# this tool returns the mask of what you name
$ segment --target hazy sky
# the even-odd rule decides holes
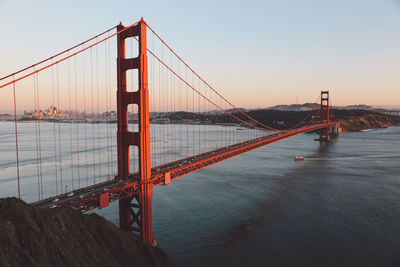
[[[294,103],[298,94],[299,102],[314,101],[320,89],[330,89],[334,105],[362,104],[387,105],[400,104],[400,0],[341,0],[219,1],[213,0],[191,1],[57,1],[0,0],[0,19],[1,31],[0,54],[0,77],[71,46],[121,22],[128,25],[143,17],[188,63],[225,96],[239,107],[262,107],[286,103]]]

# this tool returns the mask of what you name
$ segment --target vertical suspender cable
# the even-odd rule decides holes
[[[161,99],[162,89],[162,67],[160,61],[158,64],[158,73],[159,71],[158,77],[159,81],[158,79],[159,86],[158,84],[158,100],[159,118],[159,126],[158,124],[159,132],[159,139],[160,141],[158,147],[159,145],[159,160],[158,165],[161,165],[162,163],[162,137],[163,139],[162,132],[162,121],[160,120],[162,115],[162,103]]]
[[[43,199],[43,184],[42,165],[42,160],[41,141],[41,129],[40,125],[41,119],[40,105],[39,96],[39,82],[38,73],[36,73],[36,86],[37,100],[37,104],[39,113],[38,122],[38,132],[39,150],[39,158],[40,176],[40,185],[41,195],[41,199]]]
[[[109,69],[109,76],[110,74],[109,83],[109,103],[110,115],[110,119],[112,119],[111,116],[111,111],[112,107],[111,102],[112,89],[111,82],[111,52],[110,43],[112,42],[108,42],[108,59],[109,65],[108,63]],[[112,136],[113,124],[110,123],[110,142],[111,164],[111,168],[112,178],[114,178],[113,151],[113,140]],[[108,34],[111,35],[111,33]]]
[[[72,131],[72,117],[71,98],[71,94],[70,75],[70,60],[68,60],[68,99],[69,117],[69,124],[70,142],[70,147],[71,171],[71,181],[72,189],[74,189],[74,169],[73,158]]]
[[[108,172],[107,177],[107,181],[111,180],[110,179],[110,153],[109,134],[109,117],[108,98],[108,73],[108,66],[107,47],[107,41],[104,42],[105,54],[105,79],[105,83],[106,103],[106,128],[107,148],[107,168]]]
[[[96,54],[96,74],[97,102],[97,140],[98,148],[97,150],[98,152],[99,180],[101,182],[102,171],[101,164],[102,166],[101,155],[101,143],[100,126],[101,117],[100,119],[99,97],[99,62],[98,47],[97,45],[95,50]]]
[[[85,166],[86,186],[90,185],[89,184],[88,176],[89,178],[88,169],[88,158],[87,139],[87,125],[88,121],[87,119],[86,100],[86,88],[85,61],[85,54],[82,54],[82,76],[83,84],[82,82],[83,88],[83,107],[84,121],[83,119],[84,127],[84,137],[85,161]]]
[[[165,102],[165,90],[164,83],[165,85],[164,76],[165,70],[164,72],[164,67],[162,67],[162,112],[163,116],[162,125],[162,138],[161,140],[163,148],[163,154],[162,152],[163,158],[163,162],[161,163],[165,164],[166,162],[166,158],[165,153],[166,155],[165,142],[165,120],[166,115]],[[162,59],[164,59],[163,52],[163,46],[161,46],[161,49]]]
[[[40,200],[40,179],[39,160],[39,156],[38,137],[38,125],[37,120],[39,115],[39,111],[37,109],[37,102],[36,83],[36,75],[33,76],[34,88],[34,97],[35,115],[34,113],[35,121],[35,137],[36,143],[36,160],[37,178],[38,196],[39,202]]]
[[[186,84],[185,86],[186,106],[185,119],[186,137],[186,157],[189,156],[189,132],[188,115],[189,111],[188,104],[188,88]],[[187,68],[185,68],[185,80],[187,80]]]
[[[201,100],[199,96],[197,96],[198,98],[198,121],[199,119],[198,126],[198,141],[199,153],[202,153],[201,140],[200,142],[201,134],[200,130],[201,126],[201,108],[200,103],[201,105]],[[201,90],[200,84],[200,80],[198,80],[199,84],[199,90]]]
[[[192,130],[193,146],[192,155],[196,154],[195,147],[195,93],[192,89],[192,116],[191,121],[192,119]],[[194,86],[194,77],[192,73],[192,83]]]
[[[90,66],[91,86],[91,109],[92,115],[91,113],[92,123],[92,149],[93,169],[93,184],[97,183],[96,182],[96,151],[94,133],[94,129],[95,125],[94,122],[95,118],[94,99],[94,90],[93,71],[93,49],[90,49],[91,67]]]
[[[170,115],[172,120],[171,129],[172,147],[173,148],[172,155],[172,161],[174,161],[176,157],[176,142],[175,137],[176,139],[175,130],[174,118],[175,106],[175,99],[176,101],[175,94],[175,82],[174,78],[171,73],[171,115]],[[171,60],[171,67],[173,67],[172,54],[170,54]]]
[[[154,63],[154,59],[152,56],[151,61],[152,68],[151,75],[151,86],[150,90],[151,98],[151,111],[153,115],[154,116],[155,106],[155,72]],[[155,140],[154,132],[155,128],[154,127],[154,121],[153,124],[151,126],[150,124],[151,133],[150,131],[150,136],[153,142],[150,143],[152,144],[151,147],[152,151],[151,152],[152,159],[151,160],[153,166],[157,166],[155,164],[155,148],[154,144],[155,144],[154,140]],[[154,34],[152,34],[152,48],[154,52]],[[153,117],[153,122],[154,120],[154,118]]]
[[[18,139],[18,130],[17,123],[16,104],[16,98],[15,81],[13,84],[13,94],[14,112],[14,116],[15,134],[16,154],[16,159],[17,167],[16,165],[17,171],[17,175],[18,193],[18,198],[21,199],[20,181],[19,162],[19,158]],[[13,82],[14,80],[14,74],[13,76]]]
[[[56,195],[58,195],[58,177],[57,158],[57,148],[56,129],[56,123],[57,109],[55,106],[55,101],[54,82],[54,69],[53,65],[51,69],[52,83],[52,108],[51,113],[52,111],[53,129],[53,133],[54,153],[54,164],[55,168],[56,188]]]
[[[168,125],[169,123],[169,130],[170,134],[171,144],[170,152],[171,158],[169,161],[170,162],[174,161],[175,148],[174,147],[175,136],[173,130],[174,129],[172,121],[173,119],[173,114],[174,102],[175,102],[173,97],[174,91],[174,87],[172,74],[170,73],[169,77],[170,89],[170,104],[169,106],[170,110],[169,117],[170,119]],[[172,55],[170,55],[171,60],[170,61],[172,65]]]
[[[59,84],[59,78],[58,63],[56,66],[56,71],[57,89],[57,102],[58,110],[60,113],[58,117],[58,136],[59,144],[58,142],[59,149],[59,153],[60,171],[60,192],[62,193],[63,188],[62,169],[62,163],[61,140],[61,131],[60,127],[61,113],[60,101]]]
[[[80,114],[80,112],[78,108],[78,100],[77,72],[77,60],[75,55],[74,60],[74,76],[75,96],[75,119],[76,139],[76,148],[77,164],[78,184],[78,188],[80,188],[80,160],[79,153],[80,155],[79,146],[79,136],[78,125]]]
[[[179,123],[179,157],[182,157],[182,141],[183,143],[182,136],[182,83],[178,81],[179,83],[179,92],[178,90],[179,98],[179,107],[178,109],[179,115],[178,119]],[[180,65],[178,61],[178,72],[181,76],[180,69]]]
[[[166,109],[166,119],[165,124],[166,132],[166,136],[164,136],[166,144],[167,150],[167,162],[170,162],[170,149],[169,145],[171,141],[172,140],[168,140],[169,132],[169,93],[170,83],[169,85],[170,80],[170,76],[168,71],[166,69],[166,91],[165,89],[166,95],[165,99]],[[168,58],[168,56],[165,57]]]

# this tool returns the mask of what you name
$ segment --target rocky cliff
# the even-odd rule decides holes
[[[95,214],[85,215],[73,210],[64,210],[38,209],[15,198],[0,199],[0,266],[111,266],[178,266],[159,248],[154,248],[141,242],[137,237],[116,227],[110,222]]]

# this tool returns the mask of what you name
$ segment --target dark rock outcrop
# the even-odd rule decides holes
[[[0,199],[0,266],[125,266],[177,266],[160,248],[154,248],[141,242],[141,240],[132,234],[120,229],[102,217],[95,214],[85,215],[73,210],[64,210],[38,209],[15,198]]]

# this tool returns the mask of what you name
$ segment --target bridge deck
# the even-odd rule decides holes
[[[289,137],[303,133],[317,130],[326,127],[326,124],[315,124],[309,126],[290,131],[271,134],[204,153],[152,168],[152,174],[151,179],[147,180],[146,183],[151,183],[155,186],[165,184],[165,175],[169,173],[171,181],[189,173],[194,172],[209,166],[239,155],[269,144]],[[139,175],[138,173],[134,173],[126,179],[120,179],[116,178],[112,180],[76,190],[72,192],[49,198],[33,203],[32,204],[38,207],[70,207],[85,212],[100,207],[100,196],[105,197],[111,202],[136,194],[140,191],[140,186]],[[335,125],[335,122],[328,125]]]

